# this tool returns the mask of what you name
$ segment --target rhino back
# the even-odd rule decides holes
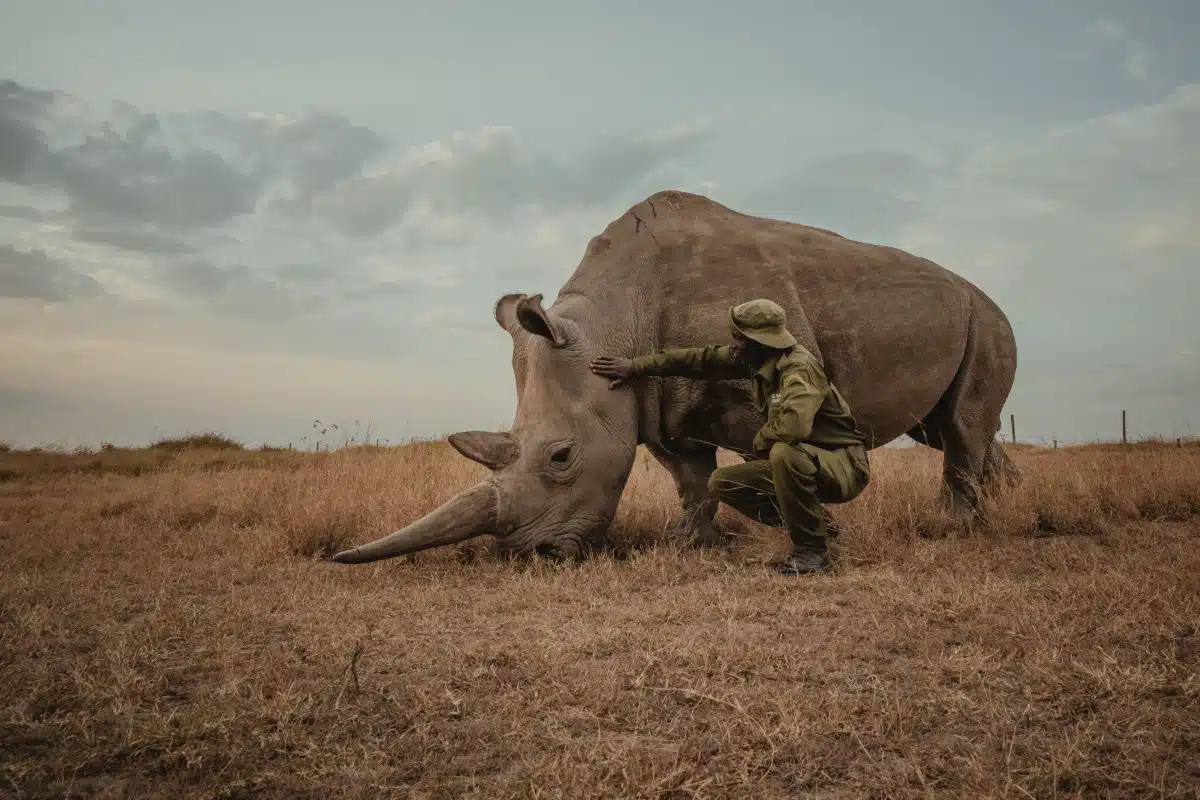
[[[950,386],[962,360],[972,308],[982,293],[960,277],[930,261],[895,248],[855,241],[820,228],[742,214],[700,195],[663,191],[630,208],[589,243],[587,254],[560,294],[585,294],[609,305],[628,303],[632,309],[622,317],[634,352],[729,341],[729,307],[757,297],[768,297],[784,307],[792,334],[823,361],[827,374],[845,396],[858,420],[876,447],[905,433],[928,413]],[[749,382],[708,383],[669,378],[648,387],[644,398],[645,438],[712,437],[724,446],[744,446],[761,421],[750,401]]]

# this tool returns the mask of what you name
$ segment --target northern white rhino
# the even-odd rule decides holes
[[[1017,480],[1015,468],[994,439],[1016,370],[1016,343],[1007,316],[978,287],[937,264],[895,248],[855,241],[820,228],[742,214],[701,195],[665,190],[637,203],[590,240],[582,259],[549,308],[543,308],[541,295],[507,294],[496,303],[494,318],[512,337],[517,409],[509,432],[466,431],[448,437],[458,452],[489,467],[493,474],[400,531],[333,556],[333,561],[360,564],[492,533],[503,551],[572,557],[582,555],[602,539],[615,513],[639,444],[643,444],[673,475],[683,505],[677,528],[696,541],[712,541],[716,503],[706,488],[718,447],[747,453],[763,420],[752,402],[749,381],[705,382],[679,378],[643,378],[614,391],[588,367],[597,354],[632,357],[670,347],[698,346],[729,340],[729,307],[753,298],[771,298],[786,310],[788,329],[817,357],[843,394],[873,449],[905,434],[944,453],[942,498],[969,518],[979,512],[980,492],[1001,477]]]

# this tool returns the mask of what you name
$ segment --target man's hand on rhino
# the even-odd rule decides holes
[[[610,379],[609,389],[615,389],[622,385],[633,376],[633,363],[631,359],[617,357],[601,356],[593,359],[590,366],[592,371],[599,376]]]

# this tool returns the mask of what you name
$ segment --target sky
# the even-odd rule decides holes
[[[926,256],[976,283],[1004,308],[1017,334],[1020,367],[1007,407],[1022,441],[1071,442],[1118,437],[1125,408],[1131,437],[1200,435],[1200,56],[1200,3],[1189,0],[934,1],[646,2],[225,2],[8,0],[0,44],[0,439],[19,446],[136,445],[189,432],[217,430],[252,444],[337,444],[349,439],[393,442],[510,424],[515,406],[509,337],[491,319],[494,301],[508,291],[553,296],[581,259],[588,239],[638,201],[663,188],[699,192],[740,211],[810,224]]]

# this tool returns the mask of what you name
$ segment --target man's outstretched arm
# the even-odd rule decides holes
[[[726,379],[746,377],[748,373],[745,366],[733,358],[728,345],[712,345],[695,348],[673,348],[630,359],[602,355],[591,362],[592,371],[611,380],[610,388],[616,388],[632,378],[649,375],[660,376],[677,376],[701,379]]]

